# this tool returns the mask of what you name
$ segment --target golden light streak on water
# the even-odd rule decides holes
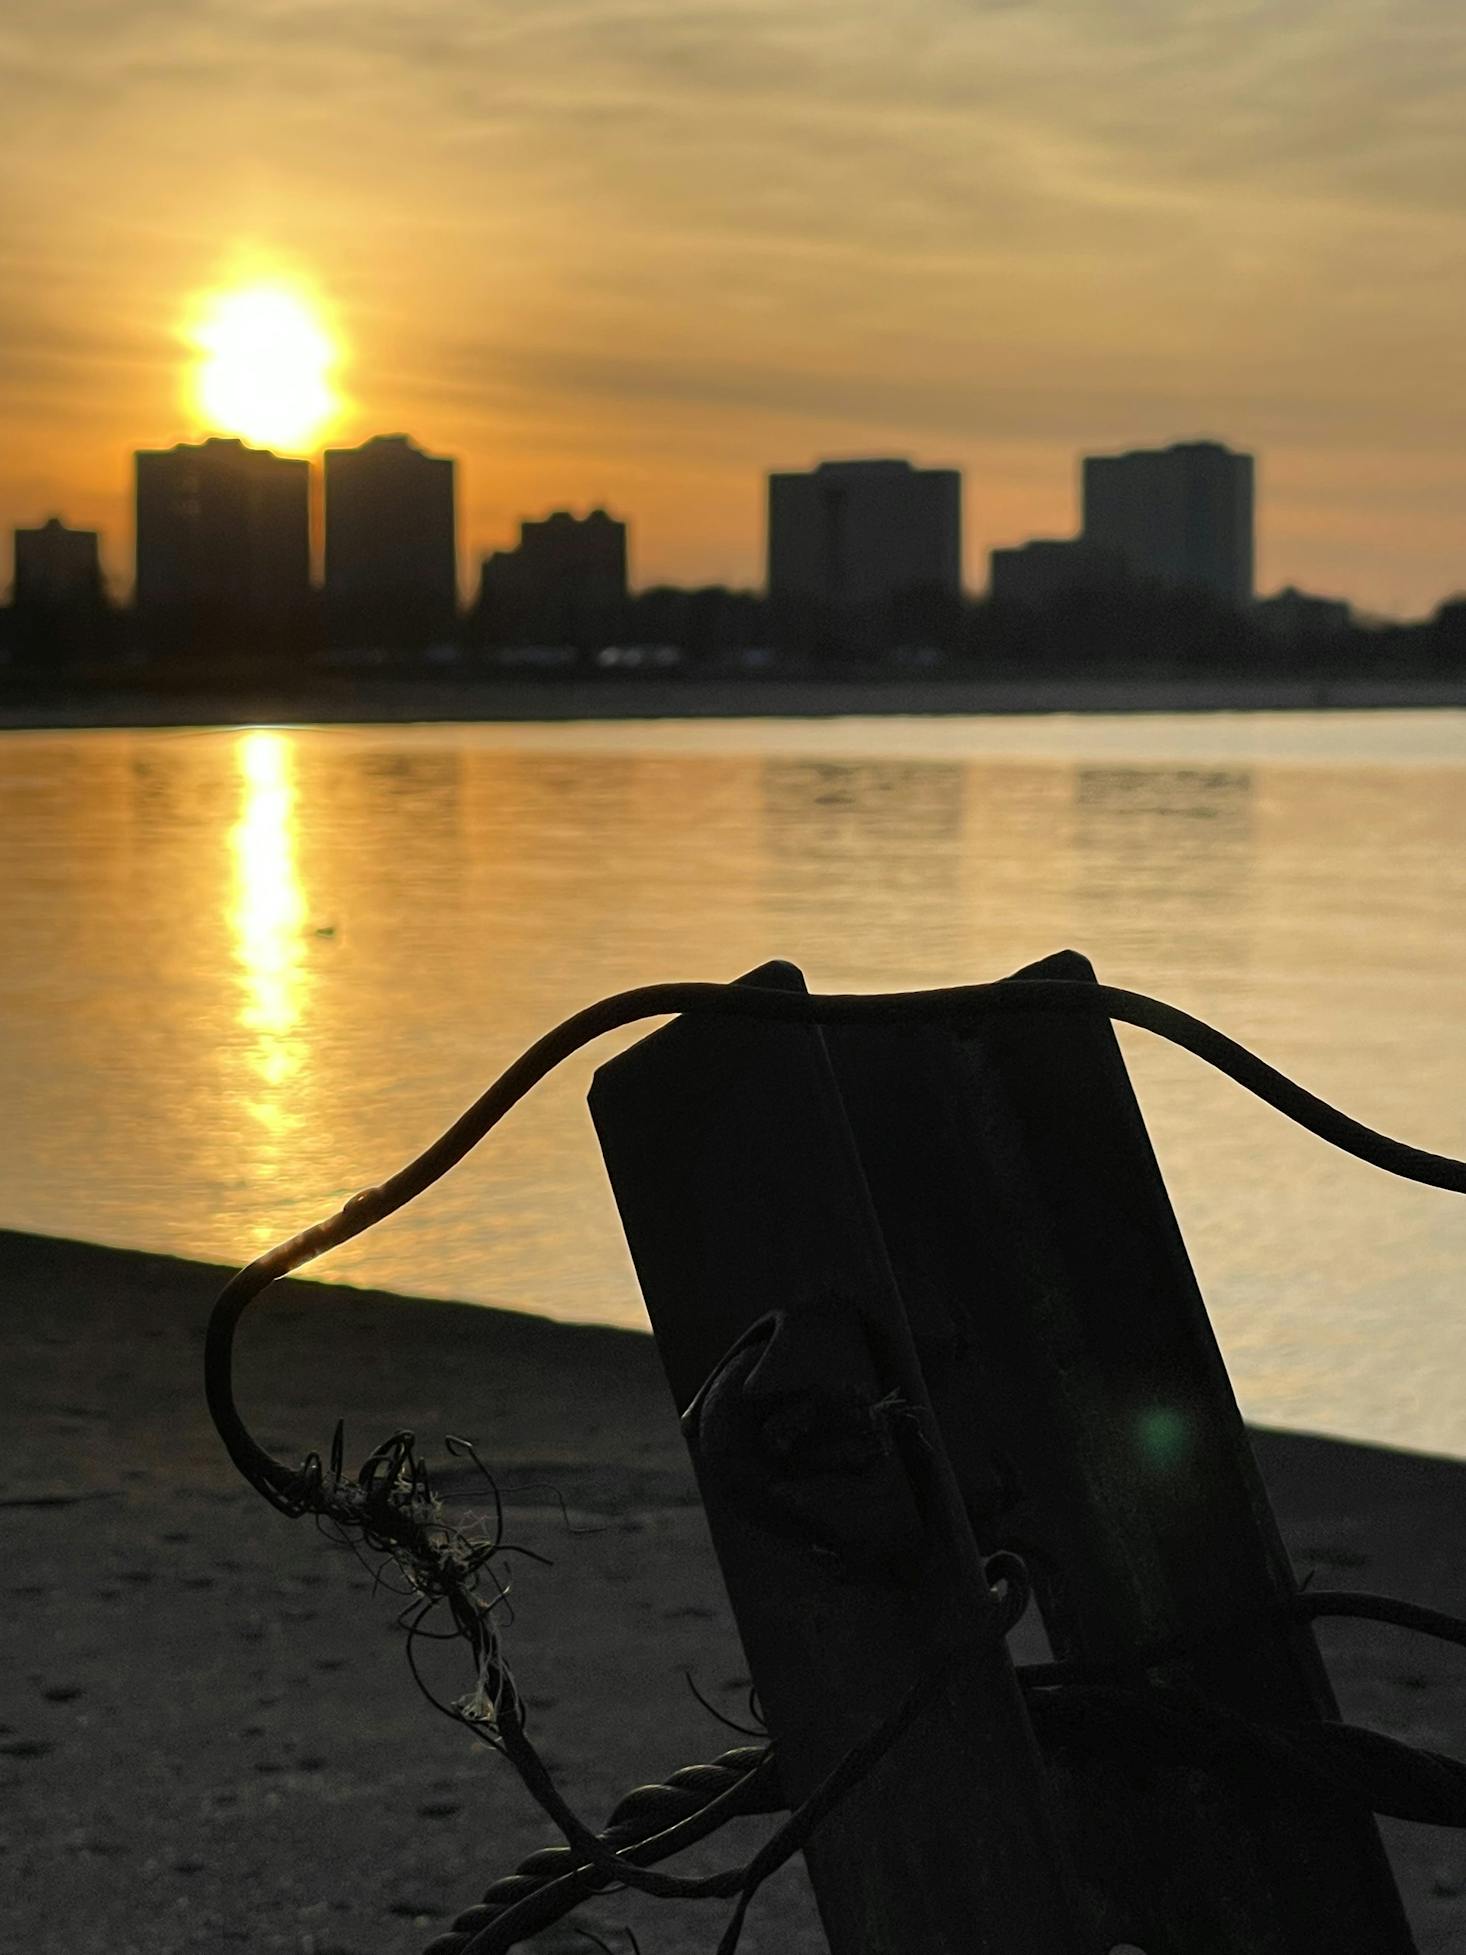
[[[241,735],[235,745],[236,769],[241,792],[240,816],[229,835],[234,867],[233,897],[229,917],[242,994],[237,1013],[239,1026],[252,1035],[246,1058],[265,1091],[243,1103],[250,1116],[271,1136],[282,1137],[294,1123],[283,1091],[301,1068],[304,1050],[299,1030],[303,1007],[306,900],[296,867],[296,794],[290,737],[277,731],[254,729]]]

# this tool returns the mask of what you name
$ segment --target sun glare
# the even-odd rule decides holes
[[[330,420],[338,404],[329,381],[337,350],[319,317],[299,294],[281,285],[255,284],[215,295],[206,303],[190,337],[200,356],[195,375],[196,404],[212,431],[236,435],[254,443],[297,451],[310,445]]]

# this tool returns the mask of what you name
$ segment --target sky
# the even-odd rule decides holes
[[[1466,581],[1466,10],[1452,0],[426,0],[20,0],[0,12],[0,526],[61,516],[97,528],[119,589],[131,577],[130,451],[208,432],[192,389],[187,328],[205,297],[262,277],[307,293],[339,348],[331,444],[398,429],[459,460],[465,583],[482,551],[513,542],[519,517],[604,504],[630,521],[635,582],[761,582],[765,472],[836,456],[895,454],[965,470],[966,581],[982,587],[989,547],[1075,530],[1079,454],[1209,435],[1259,455],[1259,588],[1295,583],[1395,615],[1419,615]]]

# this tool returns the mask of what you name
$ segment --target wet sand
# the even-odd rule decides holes
[[[233,1945],[305,1955],[414,1955],[548,1831],[508,1769],[417,1695],[406,1667],[394,1599],[304,1522],[287,1522],[241,1484],[218,1444],[201,1399],[201,1347],[207,1310],[226,1272],[164,1258],[0,1233],[0,1427],[7,1436],[0,1485],[6,1547],[0,1627],[0,1789],[9,1947],[63,1955],[192,1955]],[[508,1488],[511,1537],[554,1558],[553,1569],[520,1563],[506,1644],[545,1751],[575,1803],[598,1823],[627,1787],[737,1743],[690,1696],[684,1671],[729,1715],[743,1715],[747,1679],[650,1339],[464,1306],[292,1282],[258,1308],[241,1335],[240,1403],[265,1440],[288,1458],[324,1445],[344,1413],[351,1460],[404,1424],[441,1460],[443,1433],[470,1433]],[[1291,1553],[1322,1585],[1372,1588],[1466,1613],[1466,1465],[1294,1435],[1258,1433],[1255,1443]],[[1335,1623],[1321,1633],[1347,1717],[1438,1750],[1466,1752],[1466,1655],[1373,1625]],[[1424,1955],[1466,1947],[1466,1835],[1390,1823],[1385,1829]],[[604,1935],[632,1923],[647,1955],[713,1948],[722,1907],[655,1909],[618,1895],[581,1912]],[[821,1949],[801,1871],[791,1867],[756,1902],[743,1946],[748,1955]],[[435,1675],[450,1696],[467,1684],[450,1644]],[[555,1952],[591,1946],[564,1927],[534,1945]],[[715,1864],[745,1856],[748,1835],[719,1840]]]

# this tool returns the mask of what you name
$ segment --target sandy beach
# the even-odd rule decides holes
[[[4,1331],[0,1402],[7,1442],[0,1493],[6,1531],[0,1759],[9,1946],[62,1955],[182,1955],[234,1945],[306,1955],[412,1955],[548,1832],[507,1768],[424,1703],[409,1679],[393,1599],[306,1524],[285,1521],[242,1485],[220,1449],[202,1403],[200,1352],[208,1306],[227,1272],[164,1258],[0,1233]],[[471,1434],[511,1495],[510,1537],[553,1558],[553,1569],[522,1562],[507,1645],[541,1743],[574,1801],[598,1823],[626,1788],[736,1743],[690,1695],[683,1672],[733,1717],[743,1713],[747,1679],[650,1339],[453,1304],[292,1282],[257,1310],[241,1337],[240,1402],[267,1442],[289,1457],[325,1444],[342,1414],[353,1461],[399,1426],[411,1426],[435,1459],[448,1432]],[[1465,1612],[1466,1465],[1289,1434],[1258,1433],[1257,1450],[1294,1561],[1324,1586],[1365,1587]],[[1327,1624],[1322,1636],[1347,1717],[1438,1750],[1466,1751],[1466,1660],[1459,1652],[1365,1624]],[[1466,1947],[1466,1838],[1446,1830],[1390,1824],[1384,1828],[1424,1955]],[[722,1911],[646,1907],[617,1895],[582,1913],[603,1935],[633,1924],[648,1955],[711,1949]],[[799,1868],[781,1874],[757,1900],[743,1945],[750,1955],[822,1948]],[[444,1646],[443,1691],[465,1687],[455,1646]],[[535,1944],[553,1951],[590,1946],[565,1927]],[[744,1856],[747,1836],[719,1841],[715,1863]]]

